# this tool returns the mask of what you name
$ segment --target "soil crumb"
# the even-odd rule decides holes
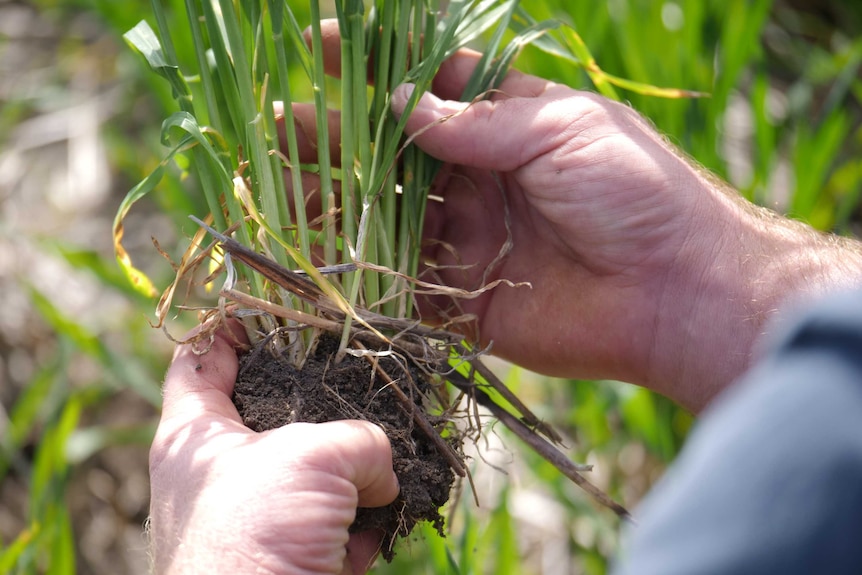
[[[321,338],[314,353],[298,371],[286,358],[276,357],[265,347],[257,347],[242,357],[233,400],[246,425],[256,431],[263,431],[296,422],[318,423],[346,419],[368,420],[383,428],[392,444],[394,470],[400,483],[400,494],[392,504],[379,508],[360,508],[351,528],[353,532],[378,529],[384,533],[381,553],[387,561],[392,561],[396,536],[406,537],[418,521],[430,521],[442,535],[444,521],[438,510],[449,498],[455,474],[433,443],[414,423],[412,409],[425,410],[431,387],[424,373],[415,367],[408,370],[392,358],[378,357],[381,367],[411,400],[410,407],[405,406],[392,388],[379,375],[367,359],[347,355],[337,364],[334,357],[339,343],[334,336],[327,335]],[[439,430],[447,423],[444,418],[426,412],[428,421]],[[461,454],[460,441],[455,434],[449,434],[456,452]]]

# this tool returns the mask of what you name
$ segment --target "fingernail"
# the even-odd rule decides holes
[[[394,113],[400,115],[404,110],[410,97],[415,89],[415,84],[410,83],[399,84],[392,93],[391,106]]]

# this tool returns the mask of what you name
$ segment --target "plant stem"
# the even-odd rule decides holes
[[[333,186],[331,160],[329,154],[330,145],[325,82],[326,75],[324,70],[322,37],[320,23],[321,18],[319,0],[312,0],[310,4],[311,10],[313,72],[311,80],[316,112],[318,160],[320,181],[320,197],[322,213],[325,217],[323,222],[325,239],[324,246],[324,264],[329,265],[337,263],[336,241],[337,237],[334,222],[334,214],[335,206],[331,204]]]
[[[278,0],[269,0],[276,60],[276,76],[279,88],[279,95],[283,108],[283,118],[288,150],[287,157],[288,161],[287,166],[290,171],[293,197],[296,228],[294,232],[294,242],[305,259],[310,261],[311,254],[308,225],[304,203],[304,197],[297,136],[292,104],[293,103],[288,66],[286,43],[288,39],[284,35],[284,21],[287,16],[284,12],[285,2]]]

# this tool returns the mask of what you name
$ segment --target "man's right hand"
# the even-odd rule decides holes
[[[754,206],[681,155],[633,109],[597,96],[512,70],[491,99],[468,104],[456,101],[480,56],[464,49],[442,65],[429,94],[425,94],[408,120],[407,132],[423,150],[446,163],[432,192],[444,202],[429,202],[425,236],[440,279],[447,285],[473,290],[496,279],[530,283],[532,288],[499,286],[477,298],[460,302],[460,309],[479,317],[468,335],[482,344],[493,342],[493,353],[533,370],[553,376],[619,379],[653,388],[696,412],[749,365],[754,347],[768,317],[792,299],[862,281],[862,261],[857,244],[841,242]],[[337,71],[339,54],[337,22],[323,22],[326,69]],[[392,110],[398,116],[404,110],[411,86],[402,84],[392,95]],[[512,243],[506,258],[495,261],[510,234]],[[427,305],[422,310],[427,321],[440,312]]]

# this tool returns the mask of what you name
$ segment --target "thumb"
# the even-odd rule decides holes
[[[240,323],[235,320],[229,320],[226,326],[221,328],[210,337],[197,342],[177,346],[173,361],[166,375],[163,390],[162,424],[174,421],[178,424],[195,419],[203,415],[223,417],[236,422],[242,422],[231,400],[231,396],[238,371],[237,345],[248,341]],[[200,326],[187,335],[185,339],[189,339],[201,331]]]
[[[554,105],[559,101],[549,99],[514,97],[496,100],[483,100],[471,103],[440,99],[430,92],[425,92],[411,113],[406,126],[406,131],[424,151],[440,160],[483,169],[513,171],[559,144],[561,106]],[[409,83],[400,85],[393,91],[391,105],[393,112],[400,117],[405,111],[415,86]]]
[[[389,440],[382,428],[367,421],[349,420],[338,420],[322,423],[296,423],[272,431],[269,440],[287,446],[297,446],[306,453],[305,464],[324,471],[329,475],[345,479],[355,487],[357,496],[357,505],[363,507],[375,507],[387,505],[395,499],[399,492],[398,480],[394,472],[391,445]],[[282,453],[290,453],[289,449],[283,448]]]

